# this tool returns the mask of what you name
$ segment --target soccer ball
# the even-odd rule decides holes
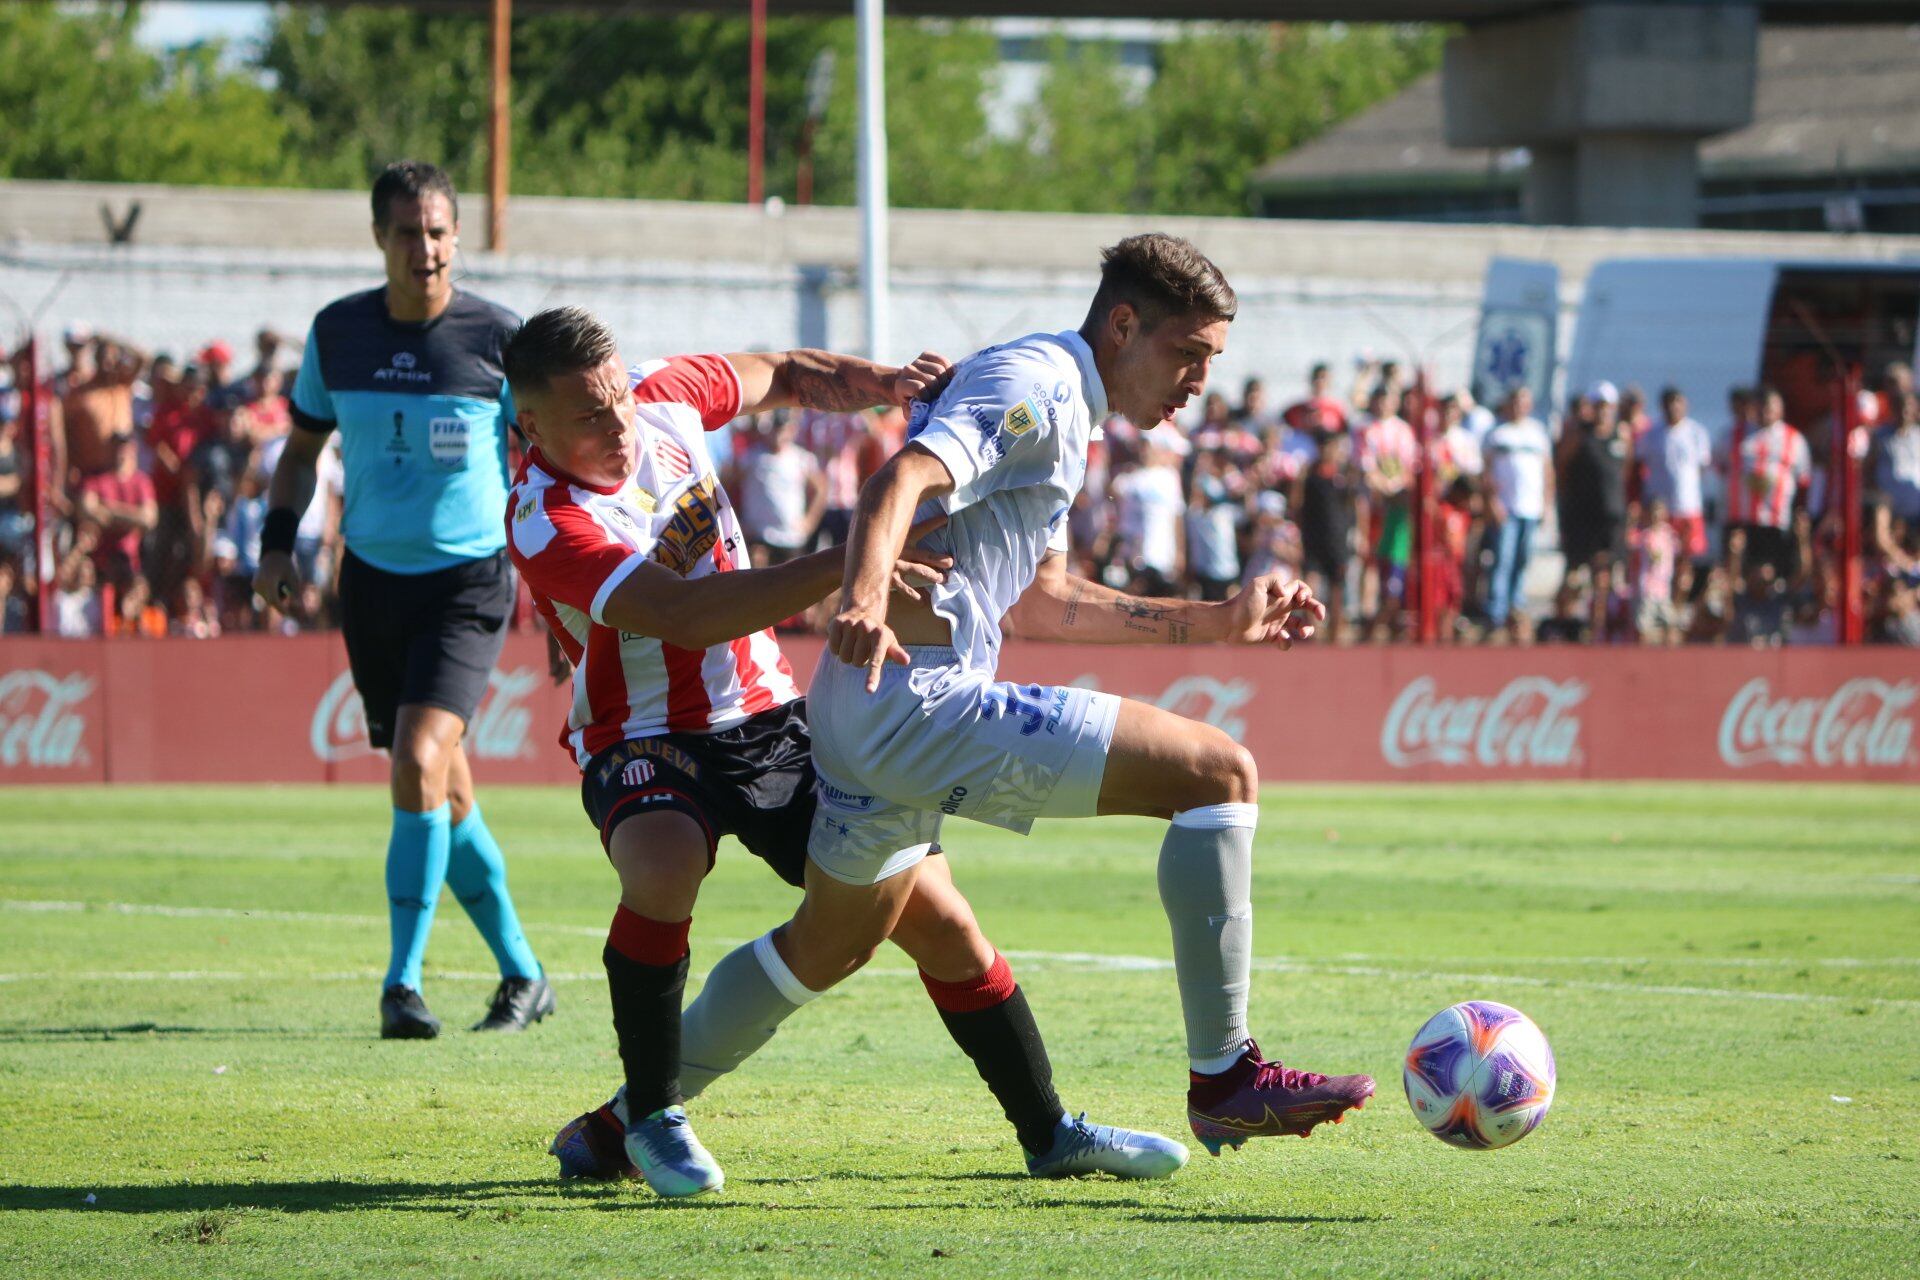
[[[1461,1002],[1432,1016],[1414,1037],[1404,1063],[1403,1084],[1415,1116],[1433,1135],[1455,1146],[1482,1149],[1504,1147],[1529,1134],[1545,1116],[1554,1098],[1556,1071],[1553,1053],[1541,1030],[1525,1014],[1504,1004],[1478,1000]]]

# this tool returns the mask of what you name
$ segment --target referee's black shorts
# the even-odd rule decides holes
[[[514,601],[513,574],[505,551],[421,575],[384,572],[345,550],[337,581],[342,628],[352,674],[363,702],[370,743],[377,748],[391,748],[398,707],[416,703],[446,709],[470,723],[488,685],[489,676],[502,649]]]

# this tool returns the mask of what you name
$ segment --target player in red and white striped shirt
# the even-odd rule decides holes
[[[688,1128],[682,1102],[751,1054],[810,993],[791,973],[770,933],[721,985],[754,1008],[703,1018],[699,1002],[681,1016],[691,910],[721,835],[732,834],[796,888],[806,876],[815,780],[803,702],[768,626],[823,599],[842,577],[842,548],[762,569],[745,568],[745,543],[704,438],[739,414],[796,405],[841,411],[909,400],[946,369],[933,355],[898,369],[819,351],[684,357],[626,368],[608,331],[584,311],[564,309],[537,314],[507,345],[502,359],[531,449],[509,499],[509,548],[542,616],[577,669],[564,741],[583,769],[583,801],[621,881],[622,896],[604,954],[625,1078],[624,1096],[566,1126],[552,1145],[566,1177],[639,1172],[661,1195],[694,1195],[720,1186],[722,1172]],[[1013,978],[942,866],[921,880],[893,939],[914,959],[944,1020],[1011,1118],[1032,1160],[1063,1144],[1078,1158],[1087,1144],[1055,1096],[1037,1027]],[[949,561],[909,549],[895,566],[900,591],[940,580]],[[1081,1171],[1126,1172],[1112,1163],[1125,1153],[1103,1147]]]
[[[1811,454],[1803,434],[1784,421],[1784,403],[1779,391],[1766,387],[1759,391],[1760,427],[1738,435],[1737,446],[1720,460],[1728,476],[1728,522],[1743,570],[1772,564],[1777,579],[1784,584],[1794,572],[1798,554],[1792,529],[1794,511],[1811,476]]]

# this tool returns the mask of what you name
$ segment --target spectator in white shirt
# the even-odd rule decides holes
[[[1649,426],[1635,447],[1636,460],[1642,470],[1641,500],[1645,503],[1662,502],[1668,513],[1668,522],[1679,541],[1681,559],[1673,581],[1677,598],[1690,598],[1695,567],[1708,559],[1710,553],[1705,513],[1706,481],[1712,470],[1713,454],[1711,437],[1705,426],[1689,416],[1687,398],[1677,387],[1668,386],[1661,394],[1661,420]]]
[[[1507,627],[1531,558],[1534,534],[1551,501],[1553,444],[1544,425],[1530,415],[1533,406],[1531,392],[1523,386],[1514,388],[1503,408],[1503,417],[1482,442],[1490,515],[1496,527],[1494,575],[1490,590],[1489,615],[1494,627]]]
[[[790,415],[779,416],[766,447],[753,452],[742,464],[742,487],[738,513],[756,566],[781,564],[803,553],[811,544],[825,511],[826,483],[816,457],[797,442],[797,423]]]
[[[1132,590],[1144,595],[1165,596],[1180,594],[1179,584],[1183,576],[1185,561],[1185,491],[1172,453],[1149,435],[1144,441],[1144,465],[1113,480],[1121,560],[1132,572]]]

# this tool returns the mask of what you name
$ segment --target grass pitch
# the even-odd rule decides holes
[[[559,991],[560,1014],[524,1038],[467,1036],[494,979],[485,951],[451,898],[441,904],[425,986],[450,1031],[435,1043],[381,1043],[374,1011],[386,944],[381,870],[387,802],[371,788],[0,790],[0,1232],[9,1275],[914,1276],[1910,1276],[1920,1272],[1920,800],[1913,791],[1774,785],[1270,789],[1266,796],[1256,879],[1255,1029],[1271,1055],[1315,1069],[1372,1071],[1378,1101],[1310,1141],[1262,1140],[1161,1183],[1028,1181],[1008,1129],[896,951],[795,1017],[762,1055],[695,1105],[698,1130],[729,1173],[721,1196],[669,1206],[637,1186],[559,1186],[544,1147],[557,1125],[605,1095],[618,1075],[598,955],[613,902],[611,875],[568,790],[490,790],[483,795],[523,916]],[[1180,1022],[1154,880],[1155,823],[1046,824],[1028,841],[963,822],[950,831],[957,878],[1030,993],[1067,1103],[1097,1118],[1184,1136]],[[1560,1097],[1541,1131],[1500,1153],[1461,1153],[1423,1134],[1401,1098],[1398,1063],[1410,1034],[1437,1008],[1472,995],[1517,1004],[1544,1027],[1560,1058]],[[694,972],[789,913],[794,895],[729,844],[694,921]]]

